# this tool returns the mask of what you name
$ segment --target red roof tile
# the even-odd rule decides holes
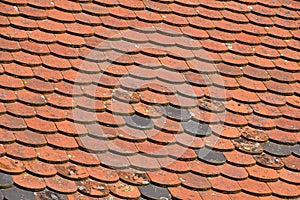
[[[300,96],[299,37],[300,3],[293,0],[260,1],[256,0],[211,1],[207,0],[165,0],[161,1],[97,0],[93,1],[49,0],[43,2],[36,0],[3,0],[0,4],[0,169],[0,199],[100,199],[219,199],[300,199],[299,175],[300,171],[300,125],[299,120]]]

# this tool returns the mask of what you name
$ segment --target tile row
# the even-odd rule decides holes
[[[156,129],[171,133],[182,132],[193,126],[197,127],[199,122],[206,124],[223,124],[238,127],[242,127],[249,126],[263,131],[278,129],[289,132],[295,132],[299,131],[299,126],[297,112],[297,108],[288,107],[287,111],[289,112],[288,117],[279,117],[263,109],[255,114],[249,114],[245,115],[222,111],[219,113],[208,111],[202,111],[201,108],[193,108],[185,111],[187,115],[183,117],[184,112],[177,108],[171,106],[166,108],[171,110],[164,112],[180,112],[178,113],[171,113],[161,117],[162,113],[159,107],[146,106],[142,104],[136,105],[136,111],[128,104],[119,102],[113,106],[108,108],[108,111],[103,111],[104,108],[97,107],[95,110],[92,105],[89,111],[85,109],[76,108],[72,110],[61,110],[66,105],[60,105],[59,108],[50,106],[39,107],[36,109],[18,102],[8,104],[8,109],[6,114],[6,109],[2,107],[0,118],[1,119],[0,126],[15,130],[23,130],[28,127],[33,130],[41,132],[55,132],[59,130],[63,132],[71,132],[61,128],[76,122],[80,128],[84,124],[89,124],[98,123],[109,126],[123,126],[126,124],[137,129],[150,129],[155,127]],[[243,110],[248,105],[239,105]],[[64,103],[65,97],[58,99]],[[155,116],[156,118],[151,119],[150,116]],[[44,131],[44,126],[49,128]],[[192,131],[197,133],[197,128]],[[138,114],[143,112],[144,116]],[[267,105],[267,108],[273,108]],[[54,115],[50,112],[56,112]],[[118,107],[120,106],[127,106],[125,107]],[[133,113],[131,116],[129,112]],[[183,120],[181,123],[177,122]]]
[[[9,197],[26,195],[48,195],[52,194],[64,198],[64,194],[80,193],[73,195],[86,195],[94,197],[105,197],[110,193],[118,197],[129,199],[135,199],[141,196],[145,198],[155,199],[159,197],[179,197],[184,198],[184,191],[192,189],[196,192],[186,192],[186,195],[190,195],[198,198],[215,193],[218,197],[229,194],[238,197],[239,195],[252,197],[257,196],[268,196],[272,194],[282,198],[297,198],[300,194],[299,188],[292,184],[299,183],[298,173],[284,169],[278,170],[257,166],[243,168],[234,166],[229,164],[225,164],[218,167],[198,161],[192,161],[186,166],[191,168],[192,172],[187,172],[176,174],[163,170],[154,171],[145,173],[134,170],[113,170],[101,166],[91,167],[86,167],[70,163],[62,164],[49,164],[36,160],[23,162],[10,159],[6,157],[1,157],[1,164],[6,167],[1,167],[1,170],[9,171],[9,174],[2,174],[0,183],[2,188],[8,188],[1,190],[2,196]],[[184,166],[180,165],[180,161],[175,161],[169,165],[183,170]]]
[[[49,1],[47,5],[41,5],[36,2],[32,3],[15,5],[16,9],[12,5],[6,4],[10,2],[3,2],[2,13],[12,16],[20,15],[23,16],[36,19],[43,19],[47,17],[64,22],[73,22],[79,14],[84,13],[96,16],[106,16],[110,15],[124,19],[133,19],[137,18],[151,21],[151,14],[149,17],[142,11],[146,9],[158,14],[153,18],[159,21],[168,20],[164,19],[163,15],[173,15],[177,17],[172,22],[178,23],[184,20],[184,17],[195,16],[199,15],[212,20],[219,19],[226,19],[236,21],[240,19],[238,22],[246,22],[250,21],[257,24],[269,24],[268,19],[273,18],[274,23],[277,22],[276,18],[283,19],[296,20],[300,18],[298,12],[290,9],[296,9],[293,7],[289,7],[284,4],[274,7],[268,7],[268,5],[258,4],[251,5],[235,2],[215,2],[211,4],[209,1],[197,2],[190,7],[179,2],[167,2],[168,4],[152,1],[142,2],[136,3],[134,6],[127,3],[117,2],[109,5],[101,1],[92,3],[91,2],[79,4],[72,2],[57,1],[53,2]],[[253,15],[257,17],[252,17]]]
[[[80,58],[98,62],[109,61],[113,62],[118,58],[123,58],[125,53],[132,53],[136,54],[140,52],[144,54],[151,55],[167,56],[188,60],[189,65],[202,59],[206,59],[218,63],[222,61],[226,63],[241,66],[248,65],[257,66],[261,68],[272,69],[276,67],[280,69],[290,61],[299,61],[299,55],[297,51],[300,49],[298,40],[289,40],[285,43],[280,44],[278,40],[282,42],[282,40],[267,36],[261,39],[262,41],[253,46],[243,43],[248,41],[247,35],[240,36],[237,40],[230,34],[233,39],[220,41],[218,37],[225,38],[224,34],[216,30],[208,35],[211,35],[204,40],[198,40],[182,36],[173,37],[164,35],[156,32],[145,34],[130,30],[126,31],[122,34],[118,33],[107,33],[109,39],[101,39],[97,37],[90,37],[84,38],[66,33],[54,35],[36,30],[28,33],[30,40],[18,41],[12,40],[11,35],[15,35],[18,33],[17,29],[9,31],[9,29],[3,28],[6,29],[1,35],[9,38],[0,38],[1,45],[0,49],[5,52],[11,52],[10,56],[19,63],[30,65],[40,65],[50,59],[54,59],[52,55],[64,58],[76,59]],[[126,64],[132,64],[139,55],[133,57],[127,55],[128,59]],[[99,33],[102,37],[105,32],[110,30],[100,26]],[[35,42],[44,42],[44,37],[48,38],[46,42],[56,42],[49,44]],[[24,59],[30,57],[31,61],[27,63]],[[299,70],[299,67],[293,65],[291,68],[296,67],[294,71]],[[26,32],[24,32],[24,39],[28,38]],[[266,63],[266,67],[259,63],[259,62]],[[134,44],[130,42],[139,42],[139,44]],[[7,62],[11,60],[3,60],[3,62]],[[203,57],[207,54],[208,58]],[[114,51],[122,51],[120,53]],[[91,49],[87,47],[96,48]],[[106,50],[101,52],[100,50]]]

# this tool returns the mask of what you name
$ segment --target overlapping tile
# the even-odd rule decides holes
[[[299,80],[299,4],[295,1],[186,1],[182,0],[168,1],[83,1],[79,2],[62,0],[40,2],[35,0],[1,1],[0,9],[0,170],[2,174],[0,181],[0,198],[11,199],[27,198],[32,199],[54,198],[59,199],[225,199],[296,199],[300,197],[299,178]]]

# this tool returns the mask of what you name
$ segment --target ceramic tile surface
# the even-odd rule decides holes
[[[0,199],[75,200],[159,199],[206,200],[257,200],[300,199],[300,75],[300,2],[291,0],[245,0],[223,1],[198,0],[1,0],[0,5]]]

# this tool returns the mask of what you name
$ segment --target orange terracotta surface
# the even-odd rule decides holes
[[[56,199],[65,200],[102,199],[106,200],[129,199],[235,200],[244,199],[300,199],[300,68],[300,2],[292,0],[233,0],[229,1],[207,0],[62,0],[1,0],[0,5],[0,199]]]

